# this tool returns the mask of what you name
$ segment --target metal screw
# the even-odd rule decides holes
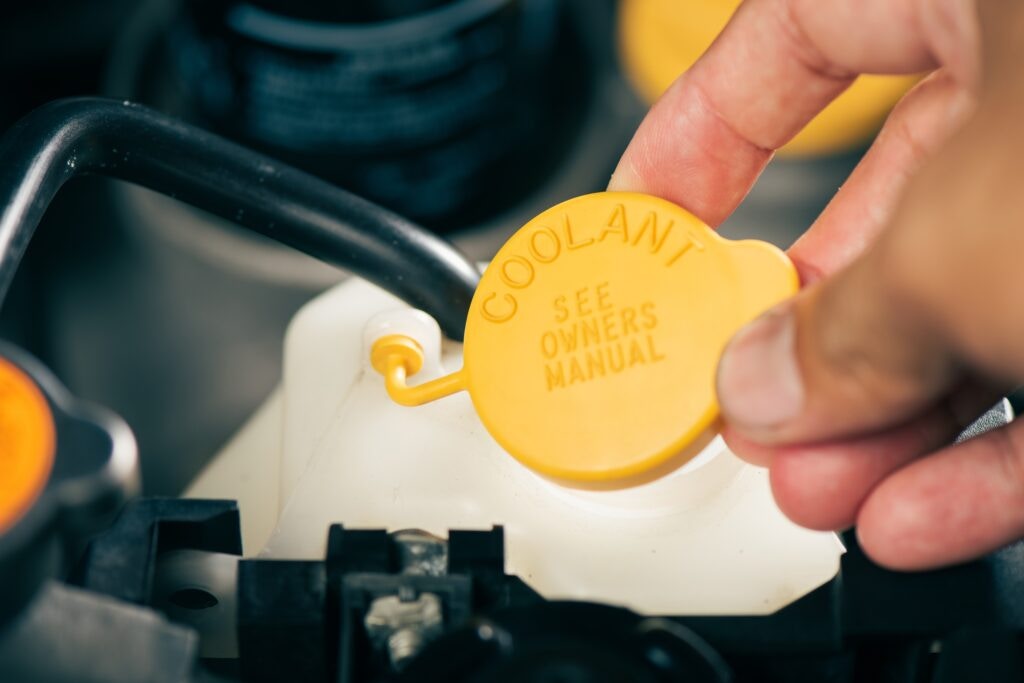
[[[421,630],[407,627],[397,630],[388,638],[387,645],[389,658],[394,669],[400,671],[408,661],[417,655],[425,643]]]
[[[388,595],[373,599],[364,621],[367,632],[376,647],[385,649],[394,669],[398,670],[413,657],[431,640],[443,633],[443,610],[440,598],[432,593],[421,593],[418,598],[406,591],[400,591],[400,595]]]

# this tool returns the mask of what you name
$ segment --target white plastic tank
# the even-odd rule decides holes
[[[580,599],[623,605],[646,614],[763,614],[777,610],[836,576],[843,548],[835,534],[803,530],[787,520],[773,502],[766,471],[741,463],[717,437],[683,467],[646,483],[603,490],[564,485],[532,471],[499,445],[481,422],[466,392],[413,408],[400,406],[388,397],[382,377],[369,365],[370,342],[388,328],[412,335],[423,348],[425,364],[415,381],[432,379],[462,366],[462,345],[442,339],[433,324],[390,295],[364,281],[352,280],[311,301],[293,320],[286,338],[283,383],[258,413],[191,486],[190,496],[238,498],[246,552],[264,557],[322,559],[329,525],[338,522],[349,528],[420,529],[445,537],[450,529],[505,528],[507,572],[516,574],[547,598]]]

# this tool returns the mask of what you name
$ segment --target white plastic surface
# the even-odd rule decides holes
[[[561,487],[525,469],[492,440],[475,414],[466,393],[415,408],[399,407],[387,397],[381,377],[369,367],[366,341],[390,326],[407,329],[409,309],[395,298],[360,280],[352,280],[313,300],[295,317],[286,340],[284,377],[280,403],[272,400],[193,485],[192,493],[239,498],[248,555],[261,545],[260,556],[288,558],[322,558],[329,524],[339,522],[350,528],[420,528],[442,536],[450,529],[484,529],[503,524],[506,536],[506,571],[517,574],[547,598],[585,599],[624,605],[648,614],[757,614],[775,611],[835,576],[842,547],[834,534],[802,530],[786,520],[773,502],[765,471],[740,463],[718,438],[689,465],[655,482],[619,491],[585,491]],[[461,363],[459,344],[443,343],[443,368],[454,371]],[[280,436],[279,470],[269,466],[266,440],[253,435]],[[259,441],[261,466],[255,468],[241,449]],[[442,369],[429,360],[414,382],[434,377]],[[275,529],[263,545],[267,529]],[[277,496],[267,493],[275,483]]]

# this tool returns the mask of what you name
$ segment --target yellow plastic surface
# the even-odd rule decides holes
[[[724,27],[741,0],[621,0],[619,23],[619,39],[622,61],[628,76],[641,97],[651,104],[687,69],[700,57]],[[918,80],[918,76],[869,76],[861,77],[825,109],[779,152],[784,156],[822,156],[851,150],[864,145],[873,137],[896,102]]]
[[[406,382],[408,376],[414,375],[423,365],[423,350],[415,340],[403,335],[393,334],[382,337],[375,342],[371,350],[371,365],[385,377],[386,386],[389,396],[398,404],[411,407],[421,405],[465,389],[464,373],[460,371],[431,381],[410,387]]]
[[[44,396],[26,374],[8,361],[0,358],[0,534],[10,527],[31,507],[43,490],[52,470],[55,447],[55,429],[51,412]]]
[[[421,391],[413,398],[431,400],[466,387],[483,424],[504,449],[538,473],[572,484],[602,487],[627,486],[655,478],[685,463],[713,436],[718,414],[713,385],[718,359],[727,341],[745,323],[798,290],[798,276],[785,254],[766,242],[725,240],[692,215],[670,202],[642,194],[607,192],[578,197],[551,208],[525,225],[508,240],[489,265],[471,304],[464,340],[464,366],[461,371],[418,387],[407,387],[399,349],[390,357],[394,365],[385,368],[391,395],[404,404],[407,391]],[[389,357],[387,346],[397,343],[393,336],[380,339],[373,349],[374,357]]]

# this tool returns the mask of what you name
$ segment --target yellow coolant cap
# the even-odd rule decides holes
[[[619,12],[619,47],[625,71],[637,91],[647,102],[652,103],[687,69],[699,58],[725,26],[741,0],[622,0]],[[884,76],[868,75],[859,78],[788,143],[779,153],[794,156],[818,156],[842,152],[864,145],[877,132],[891,108],[920,77],[916,76]]]
[[[410,388],[403,381],[420,367],[415,342],[396,334],[379,339],[373,347],[373,364],[388,376],[388,390],[397,401],[411,406],[466,388],[485,427],[504,449],[536,472],[575,485],[624,486],[652,479],[683,464],[713,435],[718,413],[713,384],[717,363],[725,344],[742,325],[798,290],[798,276],[784,252],[762,241],[727,241],[685,210],[669,202],[643,194],[606,192],[579,197],[555,206],[526,224],[509,239],[487,268],[471,304],[464,337],[464,368],[455,374]]]

